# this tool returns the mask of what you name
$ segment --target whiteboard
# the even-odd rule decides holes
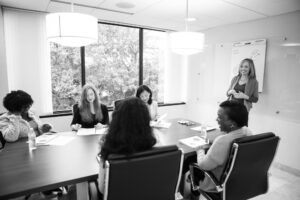
[[[259,39],[255,40],[245,41],[232,43],[231,69],[231,78],[237,75],[238,73],[240,63],[243,59],[248,58],[252,59],[254,62],[256,73],[256,77],[259,84],[259,92],[262,92],[263,88],[263,82],[265,65],[266,47],[266,39]]]

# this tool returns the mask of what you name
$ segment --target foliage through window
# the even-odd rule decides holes
[[[164,72],[164,53],[166,46],[166,33],[161,31],[156,31],[138,28],[107,24],[99,24],[99,32],[98,43],[81,48],[64,47],[54,43],[50,43],[51,55],[52,91],[53,111],[71,110],[73,104],[79,101],[82,85],[86,83],[92,83],[98,88],[101,101],[108,106],[112,106],[114,101],[120,99],[135,95],[135,91],[139,84],[144,84],[149,86],[153,92],[153,98],[159,102],[163,102],[163,92],[164,84],[163,80]],[[140,38],[140,31],[142,31],[143,37],[143,48],[141,53],[139,48]],[[139,55],[143,55],[143,66],[139,66]],[[81,55],[85,55],[84,59],[85,63],[81,63]],[[81,70],[85,75],[81,81]],[[140,74],[140,67],[144,72]]]
[[[55,43],[50,43],[50,47],[51,51],[50,50],[51,60],[51,69],[52,89],[52,93],[53,111],[58,111],[67,110],[71,109],[73,104],[78,101],[80,95],[81,85],[81,67],[80,48],[76,48],[64,47]]]

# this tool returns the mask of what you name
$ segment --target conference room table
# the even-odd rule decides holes
[[[88,181],[92,181],[97,179],[99,171],[99,166],[96,157],[100,149],[99,144],[100,135],[78,136],[73,132],[66,132],[62,133],[56,133],[71,137],[75,137],[68,143],[61,146],[39,146],[34,150],[29,150],[27,139],[23,139],[14,143],[7,143],[5,147],[0,153],[0,200],[24,196],[35,193],[54,189],[59,187],[76,184],[77,194],[77,199],[83,200],[88,198]],[[169,128],[165,128],[155,129],[154,132],[159,141],[158,146],[163,145],[176,145],[183,150],[185,156],[195,154],[195,150],[178,142],[181,139],[198,135],[200,133],[190,128],[201,125],[195,122],[192,126],[181,125],[177,122],[184,119],[176,119],[166,120],[172,124]],[[207,133],[210,142],[221,133],[219,130],[214,130]]]

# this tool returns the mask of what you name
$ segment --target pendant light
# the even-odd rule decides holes
[[[194,32],[188,31],[188,23],[190,20],[188,12],[188,0],[186,0],[186,10],[185,27],[185,31],[177,32],[170,33],[170,36],[171,50],[175,53],[183,55],[189,55],[197,53],[202,52],[204,47],[204,34],[199,32]]]
[[[94,16],[78,13],[73,12],[73,2],[71,2],[71,12],[52,13],[47,15],[46,17],[47,37],[48,41],[54,42],[60,44],[64,46],[77,47],[85,46],[94,43],[98,42],[98,22],[97,18],[93,17]]]

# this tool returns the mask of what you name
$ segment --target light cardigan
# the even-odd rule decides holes
[[[8,142],[14,142],[18,140],[19,138],[23,138],[28,136],[28,133],[30,129],[30,124],[21,117],[22,116],[11,114],[5,113],[0,116],[0,130],[2,133],[4,139]]]
[[[198,161],[198,164],[200,168],[207,171],[211,171],[219,181],[223,171],[226,163],[229,156],[229,154],[233,140],[243,137],[247,136],[252,135],[252,133],[247,127],[243,127],[241,128],[219,136],[214,140],[212,145],[209,149],[207,153],[202,159]],[[216,191],[214,186],[215,186],[210,180],[210,179],[206,177],[203,181],[200,182],[200,186],[202,190],[214,192]]]
[[[258,100],[258,81],[255,79],[249,79],[247,83],[246,82],[245,91],[244,93],[250,98],[248,100],[244,99],[244,104],[249,112],[252,107],[252,103],[256,103]],[[230,97],[228,94],[229,91],[234,89],[235,86],[238,82],[240,78],[240,76],[238,75],[234,77],[233,78],[230,85],[229,89],[227,91],[227,96]]]

